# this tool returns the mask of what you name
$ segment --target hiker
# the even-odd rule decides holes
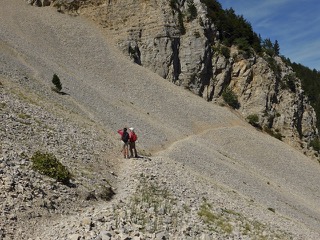
[[[138,158],[137,152],[136,148],[135,143],[137,139],[137,136],[134,130],[134,128],[130,127],[129,130],[130,130],[129,135],[129,145],[130,153],[130,157],[133,157]]]
[[[129,140],[129,133],[127,132],[127,128],[122,129],[124,130],[118,130],[118,132],[121,136],[121,139],[123,143],[123,147],[122,151],[124,155],[124,158],[129,158],[128,150]]]

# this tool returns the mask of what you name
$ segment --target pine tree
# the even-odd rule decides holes
[[[277,40],[276,39],[273,47],[274,49],[274,53],[277,57],[280,53],[280,48],[279,44]]]
[[[62,90],[62,86],[61,82],[59,78],[56,74],[54,74],[52,80],[52,82],[55,86],[55,88],[53,88],[54,91],[59,92]]]

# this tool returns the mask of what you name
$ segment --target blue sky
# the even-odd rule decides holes
[[[262,39],[270,38],[273,43],[276,39],[279,43],[280,47],[280,54],[288,58],[293,62],[299,63],[312,69],[320,70],[320,0],[218,0],[224,9],[232,7],[237,15],[242,15],[247,21],[251,23],[254,32],[261,35]]]

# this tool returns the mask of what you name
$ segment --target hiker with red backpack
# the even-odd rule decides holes
[[[137,136],[134,130],[134,128],[130,127],[129,130],[130,130],[129,135],[129,145],[130,153],[130,157],[133,157],[138,158],[137,152],[136,148],[135,143],[137,139]]]

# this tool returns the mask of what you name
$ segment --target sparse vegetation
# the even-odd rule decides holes
[[[269,206],[268,210],[274,213],[275,213],[275,209],[270,207]]]
[[[245,54],[246,52],[249,58],[251,51],[251,47],[247,40],[245,38],[241,37],[242,38],[238,38],[234,40],[234,43],[237,47],[238,45],[239,50],[242,50]]]
[[[151,177],[143,175],[140,175],[140,180],[139,184],[135,193],[131,198],[130,209],[127,213],[127,216],[133,223],[141,225],[143,229],[153,232],[159,231],[164,227],[164,223],[166,215],[170,215],[174,217],[171,218],[173,227],[177,225],[176,219],[177,213],[174,208],[175,202],[171,196],[168,189],[167,189],[166,185],[159,183]],[[148,226],[147,225],[153,229],[144,229]]]
[[[212,47],[213,51],[218,53],[219,54],[223,55],[225,58],[229,59],[230,57],[230,48],[227,47],[222,45],[218,44],[218,46],[214,46]]]
[[[242,214],[230,209],[214,209],[213,206],[204,199],[199,211],[198,210],[198,215],[203,221],[207,226],[208,230],[219,233],[224,234],[226,239],[228,239],[228,235],[232,233],[234,229],[238,229],[242,234],[246,235],[251,239],[269,239],[291,239],[290,234],[282,231],[275,231],[271,234],[266,237],[265,232],[269,227],[269,226],[261,223],[253,219],[249,219]],[[268,208],[269,211],[275,212],[275,208]],[[231,222],[238,223],[235,225],[231,224]]]
[[[59,93],[62,89],[62,85],[59,77],[55,74],[54,73],[52,80],[53,85],[54,83],[54,87],[52,87],[52,90]]]
[[[225,102],[230,106],[235,109],[238,109],[240,107],[240,103],[238,102],[238,98],[236,94],[231,90],[232,89],[228,87],[223,91],[222,96]]]
[[[267,55],[271,57],[278,56],[279,54],[280,49],[278,41],[276,39],[275,43],[271,43],[273,42],[269,39],[271,38],[268,38],[262,41],[262,46],[263,50]]]
[[[259,118],[257,114],[251,114],[247,116],[247,120],[251,125],[255,127],[259,127]]]
[[[224,46],[221,46],[220,51],[223,56],[228,59],[230,58],[230,49]]]
[[[317,128],[320,129],[320,94],[319,96],[320,88],[320,71],[315,69],[312,70],[307,67],[297,63],[292,63],[288,58],[287,60],[288,64],[292,67],[297,77],[302,80],[301,81],[302,87],[305,92],[305,94],[308,98],[317,115]]]
[[[197,10],[194,4],[193,0],[187,0],[188,14],[187,19],[188,21],[192,21],[192,20],[196,19],[197,15]]]
[[[178,13],[178,20],[179,24],[180,34],[183,35],[186,33],[186,28],[185,30],[183,19],[183,15],[179,7],[179,2],[176,0],[170,0],[170,3],[169,4],[172,10]]]
[[[313,148],[315,151],[320,152],[320,141],[318,137],[316,138],[314,138],[314,139],[310,141],[309,146]]]
[[[278,140],[282,140],[283,137],[279,130],[275,130],[275,131],[272,129],[266,126],[265,126],[263,130],[271,136],[272,136],[278,139]]]
[[[26,119],[31,118],[31,116],[27,114],[21,113],[17,115],[19,116],[18,117],[22,119]]]
[[[276,78],[279,79],[280,79],[281,73],[281,69],[280,67],[274,58],[270,56],[265,56],[265,59],[268,63],[268,65],[275,75]]]
[[[179,24],[180,34],[183,35],[187,32],[186,31],[183,20],[183,15],[179,9],[178,14],[178,18]]]
[[[293,92],[295,93],[296,91],[296,87],[295,83],[296,79],[295,78],[295,74],[289,74],[285,75],[282,79],[281,83],[281,87],[284,89],[288,89]]]
[[[199,211],[198,214],[203,220],[205,224],[207,224],[209,229],[213,231],[221,232],[221,231],[227,234],[229,234],[232,232],[233,228],[231,224],[227,221],[226,220],[223,215],[219,215],[215,214],[212,210],[212,206],[206,202],[204,202],[201,206]]]
[[[6,107],[6,103],[4,102],[0,102],[0,109],[4,109]]]
[[[60,182],[64,183],[65,184],[69,184],[71,178],[71,174],[66,167],[59,162],[53,154],[49,153],[43,153],[37,150],[31,158],[32,162],[32,168],[40,173],[55,179]]]
[[[151,157],[152,155],[152,153],[144,149],[140,149],[142,150],[139,150],[140,155],[146,157]]]
[[[217,0],[201,0],[207,7],[207,16],[215,25],[219,33],[219,39],[221,43],[227,47],[236,46],[241,50],[251,55],[253,53],[263,56],[268,63],[269,66],[274,73],[278,81],[281,81],[281,70],[274,57],[279,56],[282,58],[283,62],[292,67],[293,70],[296,74],[297,78],[301,79],[302,87],[309,99],[312,106],[315,110],[317,117],[317,128],[320,129],[320,95],[318,94],[320,90],[320,71],[315,69],[311,69],[298,63],[292,63],[290,59],[280,55],[280,45],[277,39],[273,43],[270,38],[262,39],[261,36],[254,32],[250,23],[241,15],[236,15],[235,11],[232,8],[224,10],[221,5]],[[296,92],[296,82],[294,76],[286,76],[280,84],[281,87],[288,89],[293,92]]]
[[[201,0],[207,7],[208,15],[207,13],[209,19],[216,24],[217,27],[220,34],[219,37],[223,44],[229,47],[233,45],[237,45],[241,50],[246,51],[251,47],[258,53],[262,51],[260,37],[253,31],[250,23],[241,15],[236,15],[234,10],[232,8],[223,10],[221,5],[218,1],[214,0]]]
[[[112,199],[112,198],[115,194],[115,193],[111,187],[112,186],[103,186],[102,185],[101,190],[99,194],[99,197],[104,200],[108,201]]]
[[[171,8],[175,10],[177,7],[177,0],[170,0],[170,3],[169,4]]]

